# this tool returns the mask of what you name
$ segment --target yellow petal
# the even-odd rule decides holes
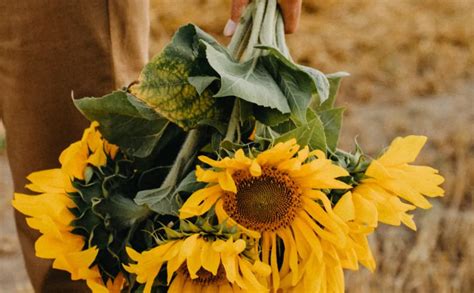
[[[381,164],[388,166],[392,166],[412,162],[415,160],[422,148],[426,142],[427,138],[424,136],[416,136],[412,135],[403,138],[398,136],[391,144],[389,148],[378,160]]]
[[[266,289],[258,280],[254,274],[248,261],[242,258],[238,258],[240,270],[244,279],[250,286],[248,286],[247,290],[251,292],[259,291],[257,292],[263,291]]]
[[[127,246],[126,248],[126,252],[129,257],[133,260],[137,262],[141,255],[141,254],[137,252],[137,251],[132,248]]]
[[[194,246],[192,247],[192,251],[190,255],[187,258],[187,266],[189,274],[192,279],[198,278],[197,272],[198,272],[202,265],[201,262],[201,253],[202,247],[204,240],[200,239],[196,239]]]
[[[183,219],[195,216],[201,215],[206,212],[212,205],[206,204],[205,200],[210,197],[217,200],[219,198],[222,191],[219,185],[215,185],[213,186],[198,190],[191,195],[186,201],[183,205],[180,210],[180,218]]]
[[[296,244],[290,231],[286,229],[282,229],[278,234],[278,236],[282,239],[284,244],[285,250],[284,254],[287,255],[288,253],[289,266],[291,271],[292,277],[292,285],[295,286],[299,278],[298,256],[296,246]]]
[[[411,215],[404,213],[405,214],[401,214],[401,220],[406,226],[415,231],[417,230],[415,222],[413,220],[413,215]]]
[[[342,227],[337,224],[319,205],[310,199],[303,197],[304,206],[304,210],[316,221],[326,228],[327,232],[333,232],[335,236],[339,239],[341,245],[345,245],[344,244],[346,240],[346,236]]]
[[[205,242],[201,251],[201,261],[203,268],[210,272],[215,276],[217,273],[220,263],[220,254],[212,248],[212,246],[210,242]]]
[[[295,236],[302,236],[300,238],[305,240],[311,247],[310,251],[316,255],[318,259],[322,260],[323,256],[323,251],[319,239],[309,225],[305,222],[303,218],[299,216],[297,216],[294,221],[293,228],[295,232]],[[303,255],[304,251],[300,254]],[[300,242],[297,240],[298,244]]]
[[[352,196],[351,192],[347,192],[340,198],[336,205],[334,209],[335,214],[345,221],[349,221],[354,219],[355,217],[355,208],[353,203]]]
[[[196,177],[197,181],[204,182],[212,183],[216,183],[218,182],[219,174],[222,172],[216,172],[212,170],[205,170],[199,166],[196,166]]]
[[[261,176],[262,170],[261,171],[261,167],[258,163],[257,160],[252,160],[251,166],[250,166],[249,170],[251,175],[255,177],[257,177]]]
[[[101,145],[90,155],[87,161],[89,163],[94,166],[99,167],[106,165],[107,161],[107,158],[105,153],[104,150],[102,141],[101,140]]]
[[[194,234],[185,239],[182,245],[180,254],[187,258],[191,256],[193,254],[195,246],[197,245],[199,234]]]
[[[360,195],[354,191],[353,196],[353,201],[355,210],[356,220],[366,224],[371,227],[377,227],[378,213],[376,208],[374,204],[370,201],[365,199]]]
[[[74,192],[74,188],[72,190],[70,184],[65,184],[69,179],[67,175],[63,173],[61,169],[50,169],[31,173],[27,178],[27,179],[33,183],[27,187],[34,191],[44,193],[57,193]]]
[[[244,151],[241,149],[240,149],[236,151],[234,157],[236,161],[243,165],[250,165],[252,160],[250,158],[246,157]]]
[[[77,142],[72,144],[65,150],[61,153],[60,160],[62,167],[63,172],[69,176],[82,180],[84,179],[84,171],[87,164],[88,154],[88,150],[87,145],[81,142]]]
[[[228,191],[235,193],[237,192],[237,188],[231,174],[230,174],[229,170],[226,170],[226,172],[221,172],[219,175],[219,179],[218,177],[219,184],[223,190]]]
[[[280,278],[277,260],[276,249],[277,251],[276,239],[276,235],[272,233],[271,236],[271,250],[270,261],[272,272],[272,279],[273,289],[278,289],[280,286]]]
[[[175,253],[170,254],[171,259],[170,257],[168,260],[167,267],[167,280],[168,284],[170,283],[172,278],[174,274],[181,266],[184,262],[186,258],[185,257],[181,252],[182,245],[184,241],[180,240],[181,241],[176,241],[176,245],[172,249],[180,252],[176,255]]]
[[[220,168],[224,167],[222,161],[217,161],[210,158],[206,156],[199,156],[198,159],[203,162],[210,166]]]
[[[309,154],[309,150],[308,146],[305,146],[304,148],[299,151],[297,157],[300,161],[302,163],[308,158]]]

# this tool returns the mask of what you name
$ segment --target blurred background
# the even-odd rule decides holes
[[[352,75],[343,81],[338,100],[338,105],[347,107],[340,145],[341,149],[352,150],[354,136],[369,155],[374,156],[395,137],[411,134],[427,135],[429,140],[416,163],[436,166],[446,179],[444,186],[447,195],[442,199],[434,199],[432,210],[415,213],[418,229],[416,233],[402,227],[381,226],[370,240],[378,267],[374,274],[364,269],[346,274],[346,292],[474,292],[474,111],[474,1],[470,0],[303,0],[303,11],[299,31],[287,38],[292,55],[297,62],[317,68],[326,73],[346,71]],[[158,53],[168,41],[178,27],[192,21],[225,44],[229,41],[221,33],[230,12],[230,0],[151,0],[151,55]],[[0,292],[32,292],[25,273],[14,228],[10,196],[13,191],[5,154],[3,129],[0,124],[0,188],[3,192],[0,201]]]

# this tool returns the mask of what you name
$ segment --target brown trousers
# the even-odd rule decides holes
[[[71,90],[75,97],[100,96],[135,80],[148,57],[148,39],[149,31],[148,0],[0,0],[0,114],[6,129],[7,151],[16,191],[25,192],[26,176],[33,171],[57,167],[59,153],[71,143],[79,139],[84,128],[89,124],[74,107],[71,101]],[[84,284],[70,281],[69,274],[51,269],[51,262],[36,258],[34,252],[34,244],[37,234],[26,226],[24,217],[15,213],[16,223],[27,270],[36,292],[83,292]]]

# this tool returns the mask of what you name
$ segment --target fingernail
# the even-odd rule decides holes
[[[230,37],[231,36],[232,36],[236,29],[237,24],[233,21],[230,19],[229,19],[226,24],[223,32],[224,36]]]

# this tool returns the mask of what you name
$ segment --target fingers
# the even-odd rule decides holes
[[[289,34],[295,32],[298,26],[301,13],[301,10],[302,0],[280,0],[279,3],[282,10],[285,26],[285,32]]]
[[[226,36],[230,36],[234,33],[243,10],[246,6],[248,4],[249,0],[232,0],[231,13],[231,17],[228,21],[224,29],[224,30],[223,34]]]
[[[301,13],[302,0],[280,0],[279,3],[282,10],[285,26],[285,32],[289,34],[295,32],[298,26]],[[231,17],[228,21],[224,29],[223,35],[227,36],[232,36],[235,31],[242,12],[250,0],[232,0],[231,11]]]
[[[236,23],[238,22],[242,13],[242,12],[248,3],[250,1],[246,0],[232,0],[231,16],[231,20],[235,22]]]

